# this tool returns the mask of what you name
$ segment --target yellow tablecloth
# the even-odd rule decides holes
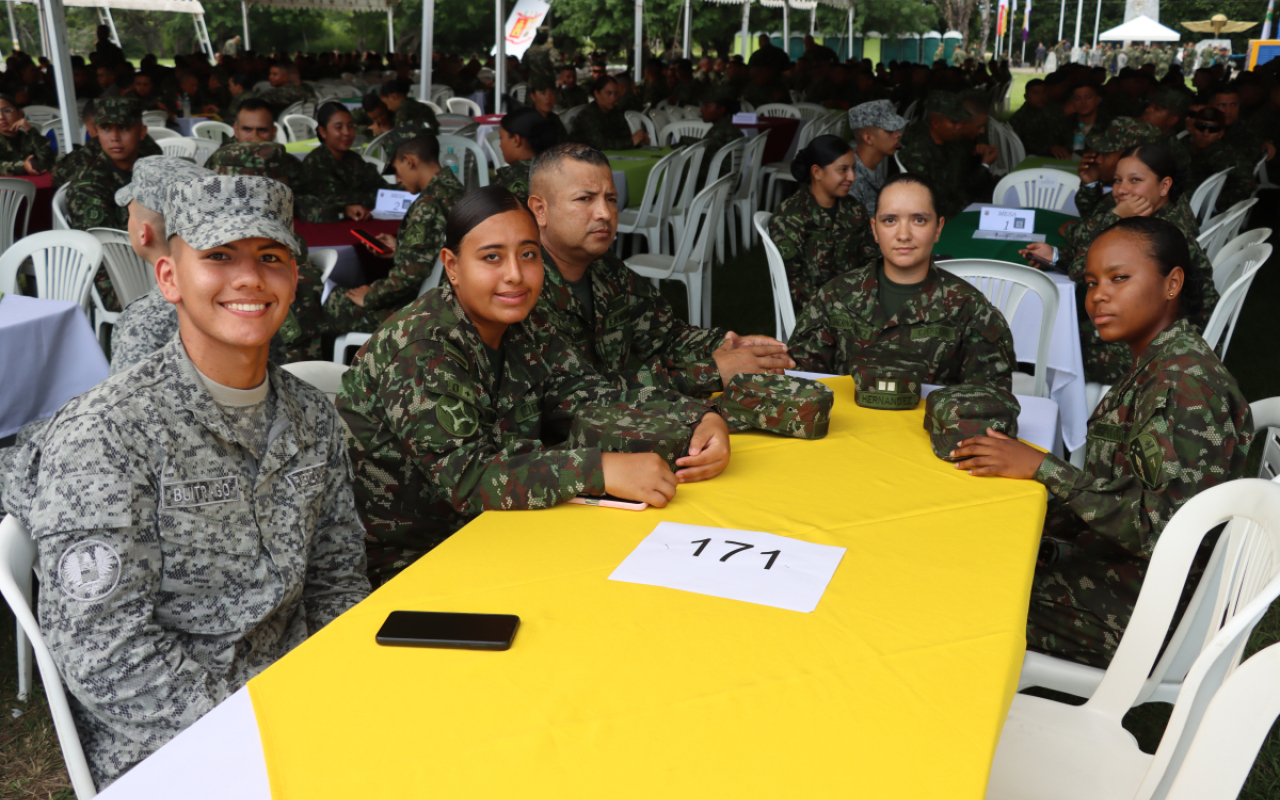
[[[971,478],[932,456],[922,424],[922,407],[912,412],[867,411],[853,405],[851,379],[839,378],[832,431],[824,441],[806,442],[754,433],[733,436],[733,464],[713,482],[682,487],[670,507],[641,513],[567,505],[548,511],[487,513],[250,683],[274,800],[371,797],[514,798],[981,798],[995,747],[1021,665],[1030,580],[1045,507],[1045,491],[1035,482]],[[763,531],[849,548],[816,612],[805,614],[662,588],[608,581],[606,576],[662,520]],[[373,637],[389,612],[397,609],[513,613],[523,620],[511,651],[491,652],[380,647]]]

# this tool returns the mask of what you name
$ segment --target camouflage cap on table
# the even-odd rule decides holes
[[[921,377],[929,371],[926,365],[906,359],[860,360],[851,365],[850,372],[856,386],[855,403],[861,407],[882,410],[911,410],[917,407],[921,392]]]
[[[1190,92],[1181,90],[1172,86],[1165,86],[1154,92],[1149,99],[1149,103],[1156,106],[1174,111],[1178,114],[1184,116],[1189,110],[1194,96]]]
[[[952,122],[960,122],[972,118],[972,113],[963,106],[963,98],[958,94],[951,92],[936,90],[929,93],[926,102],[926,110],[931,113],[938,113]]]
[[[100,98],[94,101],[96,114],[94,123],[99,126],[112,124],[130,126],[140,122],[142,113],[140,104],[133,98],[120,97]]]
[[[857,130],[869,127],[877,127],[889,132],[901,130],[909,123],[908,119],[897,114],[891,101],[887,100],[876,100],[856,105],[848,111],[849,124],[852,130]]]
[[[1131,147],[1156,141],[1161,135],[1161,131],[1154,126],[1134,118],[1120,117],[1112,120],[1104,130],[1093,129],[1086,138],[1085,149],[1101,153],[1112,153],[1122,151]]]
[[[209,170],[197,166],[189,160],[177,157],[160,155],[141,158],[135,162],[130,183],[116,191],[114,200],[118,206],[126,206],[135,199],[144,207],[156,213],[164,213],[164,190],[170,183],[183,180],[193,180],[214,174]]]
[[[244,143],[236,142],[225,146],[214,152],[206,162],[206,167],[219,175],[253,175],[266,177],[290,186],[290,167],[296,167],[296,163],[291,165],[286,159],[298,160],[287,152],[285,146],[276,142],[262,142]]]
[[[571,427],[567,446],[571,448],[598,448],[605,452],[628,453],[655,453],[662,457],[672,469],[676,469],[676,460],[687,454],[693,428],[667,415],[650,413],[625,408],[593,406],[578,410]]]
[[[720,400],[730,431],[741,431],[753,428],[803,439],[822,439],[828,432],[835,393],[828,387],[817,381],[783,375],[751,374],[740,373],[733,377]]]
[[[987,384],[962,384],[937,389],[927,397],[923,428],[929,432],[933,452],[941,459],[953,461],[949,454],[964,440],[976,436],[985,436],[989,427],[1016,439],[1018,430],[1017,419],[1021,405],[1009,391]]]
[[[291,190],[279,182],[260,176],[211,176],[195,180],[173,182],[166,188],[165,199],[166,226],[170,236],[179,236],[193,248],[207,250],[235,241],[251,238],[268,238],[285,245],[296,255],[299,251],[293,229],[293,198]]]

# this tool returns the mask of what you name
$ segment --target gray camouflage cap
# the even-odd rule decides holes
[[[578,410],[572,423],[567,444],[573,448],[598,448],[606,452],[631,453],[655,453],[662,457],[674,472],[677,459],[687,455],[693,431],[692,427],[669,416],[626,408],[594,406]]]
[[[901,130],[907,126],[909,121],[895,112],[893,105],[890,100],[875,100],[858,105],[848,110],[848,116],[850,127],[854,131],[868,127],[877,127],[890,132]]]
[[[285,245],[296,255],[300,252],[293,230],[293,195],[289,188],[278,182],[265,177],[244,175],[229,176],[212,175],[195,180],[178,181],[167,186],[165,194],[166,223],[169,236],[179,236],[193,248],[207,250],[235,241],[251,238],[268,238]]]
[[[740,374],[732,378],[720,401],[730,431],[741,431],[753,428],[803,439],[818,439],[827,436],[835,394],[829,387],[817,381],[783,375],[755,374]]]
[[[137,160],[133,169],[131,183],[117,190],[114,198],[117,205],[123,207],[136,200],[144,207],[156,213],[164,214],[164,189],[175,181],[195,180],[215,173],[197,166],[189,160],[171,156],[160,155],[141,158]]]
[[[861,407],[882,410],[913,410],[919,403],[921,392],[921,377],[927,373],[927,367],[921,363],[904,360],[862,360],[851,365],[850,372],[855,384],[855,403]]]
[[[1020,411],[1020,404],[1010,392],[990,384],[962,384],[937,389],[927,397],[923,428],[929,432],[931,445],[936,456],[944,460],[955,461],[949,454],[963,441],[974,436],[986,436],[988,427],[1015,438],[1018,434],[1017,418]]]

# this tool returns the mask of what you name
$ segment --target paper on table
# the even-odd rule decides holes
[[[1034,221],[1035,211],[1031,209],[984,206],[981,211],[979,218],[979,230],[986,231],[1006,231],[1029,232],[1034,231],[1035,227]]]
[[[1038,242],[1046,242],[1046,234],[1032,233],[1028,232],[1002,231],[986,231],[980,230],[973,233],[972,238],[983,239],[993,239],[1011,241]]]
[[[380,189],[377,193],[375,209],[371,214],[372,218],[381,220],[402,219],[418,196],[409,192],[384,189]]]
[[[627,557],[610,576],[610,580],[670,588],[803,612],[814,611],[845,552],[845,548],[816,544],[767,533],[662,522]]]

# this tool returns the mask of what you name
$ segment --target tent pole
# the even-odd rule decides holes
[[[788,54],[789,59],[790,47],[790,32],[789,9],[789,0],[783,0],[783,26],[782,37],[783,41],[782,46],[783,52]]]
[[[21,47],[18,34],[18,30],[16,26],[13,8],[15,0],[9,0],[6,3],[8,13],[9,27],[12,43],[12,52],[21,51]]]
[[[420,74],[419,85],[421,102],[427,102],[431,100],[432,70],[433,29],[435,4],[434,0],[424,0],[422,12],[420,62]]]
[[[41,36],[41,54],[47,58],[51,58],[49,42],[52,34],[47,18],[46,9],[43,4],[37,4],[38,19]]]
[[[849,7],[847,14],[847,53],[846,60],[853,59],[853,54],[854,14],[853,8]]]
[[[741,28],[741,35],[742,53],[744,64],[749,60],[749,14],[750,0],[744,0],[743,7],[743,12]]]
[[[103,16],[105,16],[105,22],[109,27],[112,41],[117,47],[122,47],[110,8],[102,8]]]
[[[47,22],[47,30],[49,37],[47,44],[52,52],[50,59],[53,66],[55,85],[67,145],[80,140],[80,120],[75,98],[69,50],[66,35],[67,30],[63,0],[40,0],[38,7],[41,18]]]
[[[391,55],[395,53],[395,35],[394,28],[393,7],[388,4],[387,13],[388,39],[388,51]]]
[[[244,51],[251,50],[249,21],[248,14],[249,13],[247,0],[241,0],[242,16],[243,27]]]
[[[682,54],[684,58],[691,59],[691,0],[685,0],[684,9],[684,33],[682,43]]]
[[[1098,0],[1095,17],[1095,29],[1093,39],[1093,48],[1096,49],[1098,45],[1099,29],[1100,24],[1101,4],[1102,0]]]
[[[633,81],[639,81],[643,75],[643,0],[634,0],[634,66]]]
[[[1080,30],[1082,22],[1082,18],[1083,0],[1077,0],[1077,13],[1074,40],[1074,49],[1079,47],[1080,34]]]
[[[809,33],[811,37],[816,35],[816,21],[817,5],[816,2],[809,16]]]
[[[1060,16],[1057,40],[1056,44],[1062,42],[1063,40],[1065,13],[1065,6],[1066,0],[1061,0],[1060,9]]]
[[[495,0],[495,23],[496,31],[494,96],[493,113],[498,114],[503,113],[503,97],[506,87],[506,57],[505,53],[506,25],[503,0]]]

